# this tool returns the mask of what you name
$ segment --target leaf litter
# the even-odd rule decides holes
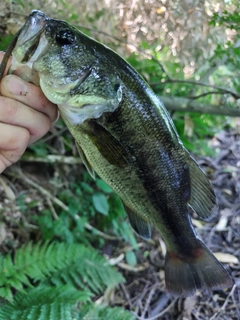
[[[202,292],[198,291],[196,295],[191,297],[176,299],[167,294],[165,290],[164,279],[164,255],[158,239],[158,233],[154,234],[155,245],[146,242],[145,247],[141,247],[140,251],[137,255],[138,259],[138,263],[148,263],[148,269],[141,273],[135,274],[125,271],[124,275],[128,281],[124,285],[125,289],[118,292],[123,300],[123,306],[128,308],[134,311],[138,320],[153,320],[157,319],[166,320],[211,320],[215,319],[220,320],[240,320],[240,209],[240,134],[233,130],[218,132],[211,141],[211,146],[216,149],[218,155],[216,158],[206,157],[197,158],[199,163],[208,176],[212,183],[218,199],[220,214],[218,220],[210,223],[206,223],[197,219],[197,215],[193,214],[193,220],[197,233],[204,241],[223,264],[233,277],[235,281],[235,285],[227,291]],[[148,257],[144,259],[146,252],[149,252]]]

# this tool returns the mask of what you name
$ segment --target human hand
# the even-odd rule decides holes
[[[28,145],[38,140],[49,131],[51,123],[57,120],[58,116],[57,106],[52,103],[45,97],[40,88],[30,83],[25,82],[15,75],[8,75],[3,77],[0,84],[0,174],[9,166],[18,160],[24,152]],[[3,60],[4,53],[0,52],[0,62]],[[9,60],[6,70],[8,70],[10,64]]]

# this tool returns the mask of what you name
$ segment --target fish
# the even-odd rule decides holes
[[[9,73],[16,73],[23,79],[41,87],[44,94],[52,102],[57,104],[62,118],[75,140],[80,156],[91,176],[95,178],[96,174],[106,182],[121,198],[130,223],[135,233],[144,239],[151,239],[153,227],[157,230],[166,244],[165,269],[165,282],[167,291],[174,296],[183,297],[192,295],[198,290],[223,290],[233,285],[233,279],[224,267],[196,234],[191,221],[190,214],[194,210],[201,220],[210,221],[218,215],[218,207],[213,188],[207,177],[200,167],[183,145],[171,118],[165,107],[151,88],[130,64],[111,49],[91,38],[66,22],[50,18],[40,11],[34,9],[29,16],[25,24],[18,33],[12,44],[12,61]],[[1,74],[4,67],[4,62],[0,68]]]

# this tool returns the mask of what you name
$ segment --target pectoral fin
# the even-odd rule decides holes
[[[123,145],[109,132],[102,126],[97,123],[98,122],[93,121],[89,121],[89,127],[90,128],[86,129],[86,132],[103,157],[111,164],[120,168],[122,168],[129,164],[128,163],[129,156]]]
[[[151,237],[152,232],[150,223],[149,223],[142,218],[126,205],[124,203],[125,212],[126,210],[129,220],[129,221],[134,231],[141,237],[145,239],[150,239]]]
[[[192,157],[189,155],[188,161],[190,174],[191,192],[189,204],[194,210],[202,219],[207,221],[215,218],[218,214],[218,207],[216,201],[216,197],[214,193],[213,188],[206,175]]]
[[[87,159],[82,149],[76,141],[75,140],[78,151],[83,163],[87,169],[89,173],[95,181],[96,176],[95,178],[95,172],[91,165]]]

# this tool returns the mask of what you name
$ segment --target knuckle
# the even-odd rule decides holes
[[[51,124],[50,120],[47,116],[43,115],[42,115],[38,125],[32,130],[31,131],[31,144],[34,140],[34,142],[43,137],[50,129]]]
[[[28,130],[24,128],[21,128],[21,130],[17,136],[13,136],[10,142],[12,147],[15,151],[15,152],[20,153],[22,154],[26,148],[30,137],[30,134]]]
[[[43,121],[41,126],[40,128],[39,135],[42,136],[46,134],[50,129],[51,124],[50,120],[47,116],[43,117],[45,118],[45,121]]]
[[[16,116],[17,113],[19,108],[18,102],[16,100],[4,97],[2,97],[2,103],[4,108],[3,113],[4,111],[5,116],[7,119],[11,119]]]

